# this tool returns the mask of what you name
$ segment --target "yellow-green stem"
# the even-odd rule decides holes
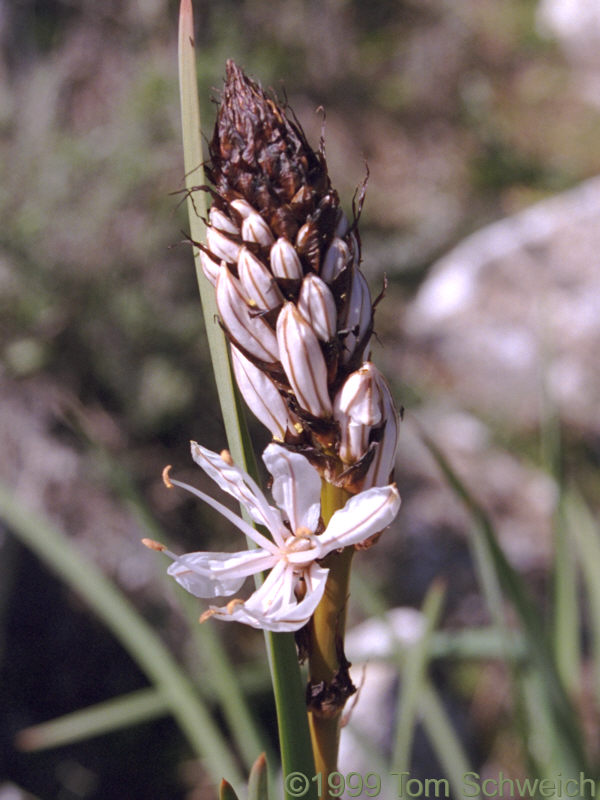
[[[343,650],[351,561],[355,549],[351,547],[331,554],[321,562],[330,570],[324,595],[313,617],[310,630],[309,661],[310,683],[315,686],[322,682],[329,685],[341,666],[339,657]],[[327,800],[330,796],[328,789],[328,775],[337,770],[337,761],[342,708],[332,709],[330,715],[309,710],[309,719],[316,771],[322,775],[322,789],[321,800]],[[323,521],[327,525],[334,512],[343,507],[350,495],[344,490],[323,481],[321,499]]]

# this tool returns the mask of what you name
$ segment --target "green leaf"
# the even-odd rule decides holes
[[[239,799],[232,786],[223,778],[219,787],[219,791],[218,800],[239,800]]]
[[[444,771],[448,778],[453,790],[453,796],[458,798],[464,795],[464,776],[472,770],[459,736],[453,727],[442,701],[431,682],[427,678],[423,683],[419,704],[423,728]]]
[[[248,787],[248,800],[268,800],[268,775],[266,758],[264,753],[257,758],[250,773]]]
[[[589,601],[589,609],[596,697],[600,700],[600,527],[594,518],[591,511],[575,489],[571,489],[566,493],[565,502],[565,516],[568,529],[574,543],[583,578],[584,585]]]
[[[415,645],[408,651],[402,675],[402,683],[398,706],[398,720],[393,758],[391,762],[395,770],[401,773],[409,770],[410,758],[414,729],[418,717],[420,697],[425,679],[430,649],[431,635],[438,622],[446,589],[440,582],[436,581],[431,586],[424,601],[423,612],[425,624],[424,629]]]
[[[205,759],[207,768],[216,781],[224,772],[242,779],[236,764],[222,735],[192,684],[149,625],[145,622],[122,592],[93,564],[78,553],[72,541],[44,517],[24,508],[12,490],[0,483],[0,516],[14,535],[28,547],[57,575],[85,600],[98,618],[102,620],[161,693],[185,736],[196,754]]]
[[[147,688],[82,709],[47,722],[24,729],[18,733],[16,740],[17,748],[26,751],[35,751],[70,744],[145,722],[170,713],[169,702],[154,688]]]
[[[436,444],[421,431],[421,437],[454,491],[467,507],[481,532],[482,542],[486,549],[486,558],[493,567],[498,582],[510,600],[522,624],[530,656],[540,676],[541,684],[544,688],[546,700],[551,710],[556,735],[562,738],[561,753],[567,769],[586,770],[586,760],[581,731],[578,724],[578,715],[566,693],[553,656],[553,652],[543,627],[540,623],[540,616],[524,586],[523,581],[507,560],[499,544],[489,516],[469,492]]]

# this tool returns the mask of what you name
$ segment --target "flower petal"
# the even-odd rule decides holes
[[[263,460],[273,478],[271,493],[279,507],[284,510],[293,532],[303,526],[313,533],[317,528],[320,512],[321,479],[317,471],[303,455],[292,452],[277,444],[270,444],[263,453]]]
[[[221,456],[193,442],[191,446],[192,456],[194,460],[219,486],[223,490],[235,498],[249,513],[254,521],[267,527],[277,544],[281,546],[287,533],[282,521],[279,510],[269,505],[264,495],[256,483],[247,473],[231,464],[227,463]]]
[[[324,533],[317,537],[326,553],[336,549],[359,543],[387,527],[394,520],[400,505],[400,496],[394,483],[387,486],[371,488],[351,497],[344,507],[334,513]]]
[[[260,548],[255,550],[231,553],[193,552],[176,557],[167,572],[186,590],[197,597],[208,598],[230,595],[238,591],[248,576],[272,567],[277,557]]]
[[[305,585],[305,595],[299,602],[295,595],[295,590],[299,583],[299,576],[281,562],[272,571],[261,587],[245,602],[218,609],[211,608],[212,614],[222,620],[242,622],[253,627],[274,632],[291,632],[297,630],[309,621],[323,595],[329,570],[314,564],[302,573]]]

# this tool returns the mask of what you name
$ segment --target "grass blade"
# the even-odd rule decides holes
[[[231,785],[224,778],[221,782],[219,789],[219,800],[239,800],[238,796]]]
[[[17,747],[24,751],[36,751],[70,744],[145,722],[170,713],[169,702],[155,688],[147,688],[68,714],[44,723],[26,728],[19,732],[16,738]]]
[[[575,545],[576,551],[582,574],[584,586],[588,597],[589,606],[596,699],[600,702],[600,528],[586,504],[575,490],[568,490],[565,499],[565,520]]]
[[[423,728],[446,775],[453,790],[453,796],[462,798],[464,791],[464,776],[473,770],[462,747],[460,739],[454,730],[439,695],[430,681],[425,679],[422,686],[420,701],[420,711]]]
[[[250,773],[248,785],[248,800],[268,800],[268,775],[266,758],[264,752],[258,758],[254,764]]]
[[[569,763],[577,765],[578,769],[585,770],[586,760],[577,714],[566,693],[553,658],[553,652],[540,621],[539,613],[532,603],[520,577],[509,563],[499,545],[491,522],[486,512],[469,492],[438,447],[425,433],[421,432],[422,438],[450,485],[469,510],[481,531],[482,537],[501,587],[515,608],[524,630],[531,658],[539,672],[548,700],[553,711],[554,727],[563,740],[562,752]]]
[[[409,771],[413,734],[418,715],[420,697],[426,674],[431,636],[439,618],[445,593],[445,587],[439,582],[434,582],[426,595],[423,607],[423,614],[425,621],[424,629],[416,644],[407,652],[402,678],[402,684],[398,707],[398,720],[392,764],[397,772]]]
[[[44,562],[47,566],[85,600],[96,615],[109,629],[161,693],[195,753],[204,759],[207,769],[216,781],[225,773],[240,777],[239,771],[218,728],[187,677],[150,627],[140,616],[121,591],[104,576],[98,568],[78,553],[72,542],[47,519],[24,508],[8,487],[0,484],[0,516],[12,532]]]

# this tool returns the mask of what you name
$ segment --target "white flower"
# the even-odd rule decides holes
[[[238,591],[248,576],[270,570],[263,584],[246,600],[234,599],[223,607],[211,607],[201,619],[213,616],[276,632],[295,631],[308,622],[323,595],[329,570],[317,562],[332,551],[364,541],[390,524],[398,511],[400,500],[395,484],[372,488],[350,498],[344,508],[335,512],[325,530],[319,535],[321,478],[305,457],[276,444],[269,444],[262,457],[273,478],[272,494],[279,508],[270,505],[253,479],[232,464],[228,453],[218,455],[192,442],[192,457],[218,485],[242,504],[255,522],[265,527],[273,538],[268,538],[220,503],[193,487],[165,476],[165,482],[185,488],[222,513],[257,545],[256,549],[227,553],[196,552],[177,556],[156,543],[146,540],[147,545],[164,552],[174,560],[168,571],[186,590],[199,597],[230,596]]]

